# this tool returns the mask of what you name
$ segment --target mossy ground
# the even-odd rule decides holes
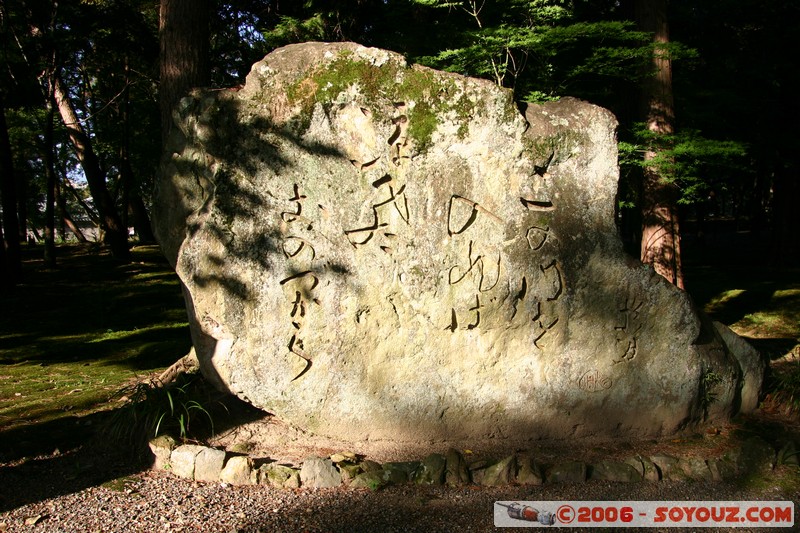
[[[0,436],[7,436],[37,425],[48,425],[68,418],[72,420],[115,408],[121,402],[118,393],[123,387],[167,366],[188,352],[190,345],[187,319],[178,279],[156,246],[141,246],[132,248],[133,262],[121,265],[93,246],[65,246],[58,247],[58,267],[45,268],[40,247],[25,247],[23,281],[8,294],[0,296],[2,319],[0,323]]]

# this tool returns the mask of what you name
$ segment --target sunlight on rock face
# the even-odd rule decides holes
[[[742,370],[714,328],[699,319],[686,295],[623,253],[613,218],[618,176],[615,119],[608,111],[574,99],[526,107],[522,114],[508,91],[487,82],[408,65],[401,56],[352,44],[307,43],[278,49],[255,66],[241,91],[196,92],[181,104],[163,166],[164,175],[155,206],[158,235],[185,286],[195,347],[205,375],[248,401],[306,430],[339,437],[395,440],[642,436],[669,433],[693,423],[728,417],[740,406]],[[762,384],[757,364],[747,365],[747,398]]]

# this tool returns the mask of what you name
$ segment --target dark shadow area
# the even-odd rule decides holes
[[[782,357],[798,344],[798,339],[794,338],[757,338],[745,337],[745,340],[768,359],[773,360]]]
[[[155,245],[133,250],[135,263],[120,266],[109,255],[80,246],[64,246],[59,248],[59,266],[55,269],[45,269],[37,256],[42,252],[37,248],[29,250],[25,266],[25,281],[10,294],[0,299],[2,318],[0,322],[0,365],[27,363],[46,365],[62,361],[113,361],[123,363],[129,357],[136,358],[136,368],[155,368],[171,364],[176,354],[182,354],[189,350],[188,329],[176,326],[187,321],[183,301],[177,278]],[[136,343],[159,343],[165,350],[152,350],[145,354],[127,352],[133,344],[130,339],[114,343],[118,339],[124,339],[127,334],[136,335]]]
[[[587,501],[619,500],[624,501],[679,500],[686,498],[681,488],[674,486],[658,491],[647,485],[614,489],[615,497],[610,498],[608,484],[601,482],[586,482],[579,490],[566,486],[546,488],[518,487],[472,490],[445,488],[408,489],[398,488],[377,492],[368,492],[337,499],[332,493],[324,492],[315,499],[322,501],[309,510],[303,508],[302,501],[293,502],[274,516],[266,515],[251,519],[248,524],[236,530],[242,533],[256,533],[302,531],[317,533],[347,533],[359,531],[379,531],[387,533],[412,533],[514,530],[510,528],[495,528],[493,510],[495,501],[556,501],[568,499]],[[747,491],[727,488],[723,491],[711,484],[703,483],[693,489],[695,500],[712,501],[722,499],[733,501],[747,500]],[[615,532],[647,532],[652,530],[643,528],[606,528],[597,530]],[[534,523],[520,521],[518,527],[547,527]]]
[[[120,408],[82,416],[64,416],[48,422],[34,423],[0,431],[0,486],[5,487],[0,493],[0,512],[5,512],[23,505],[75,492],[123,477],[139,473],[151,467],[153,459],[143,434],[131,440],[111,437],[119,428],[120,423],[134,423]],[[240,424],[256,421],[269,415],[232,396],[219,393],[204,385],[210,395],[205,403],[209,417],[213,420],[213,432],[222,433]],[[210,437],[212,426],[200,416],[191,436],[198,439]]]
[[[45,423],[36,423],[0,432],[0,477],[0,484],[4,489],[0,494],[0,512],[4,512],[26,504],[76,492],[123,476],[135,474],[149,467],[151,461],[141,450],[109,441],[103,433],[104,424],[108,417],[108,413],[96,413],[82,417],[64,417]]]
[[[60,362],[68,363],[82,361],[88,364],[117,365],[135,370],[150,370],[171,364],[176,358],[176,354],[185,354],[191,345],[186,324],[175,324],[167,327],[152,327],[128,334],[124,334],[121,338],[111,338],[100,340],[91,340],[84,342],[69,335],[48,337],[43,339],[33,334],[12,339],[14,342],[0,342],[0,346],[5,350],[20,349],[21,355],[2,358],[0,365],[33,364],[44,368]],[[86,334],[103,335],[103,332],[88,332]],[[35,343],[35,347],[31,348],[29,343]]]
[[[157,246],[139,246],[132,249],[133,262],[121,265],[96,245],[63,245],[58,247],[58,267],[49,269],[43,262],[43,248],[36,246],[24,246],[24,276],[22,284],[0,298],[0,459],[4,476],[27,469],[58,470],[61,463],[92,462],[80,457],[83,453],[94,460],[105,455],[128,454],[124,446],[115,446],[106,451],[102,426],[109,413],[121,404],[115,395],[121,387],[169,365],[186,353],[191,347],[183,301],[178,280]],[[83,480],[71,481],[65,473],[66,486],[72,487]],[[90,445],[102,452],[80,451]],[[41,485],[52,482],[46,475]]]
[[[213,254],[205,258],[209,269],[194,272],[192,281],[202,288],[219,285],[234,298],[250,301],[256,297],[248,280],[243,279],[230,268],[235,263],[250,264],[252,268],[267,275],[274,271],[276,253],[291,259],[282,243],[287,238],[275,229],[274,221],[265,222],[264,213],[281,218],[287,224],[297,223],[312,228],[312,222],[306,217],[309,206],[302,206],[306,197],[298,184],[287,178],[285,184],[273,178],[267,183],[268,175],[279,176],[295,171],[294,162],[285,156],[286,146],[280,147],[272,143],[276,138],[291,148],[314,157],[327,157],[347,161],[346,154],[334,147],[303,138],[304,128],[301,124],[275,125],[262,116],[253,116],[253,112],[242,108],[241,100],[216,92],[215,110],[209,114],[204,107],[205,99],[195,100],[194,107],[186,112],[199,115],[198,121],[210,127],[214,134],[210,139],[184,141],[194,149],[199,149],[211,156],[221,169],[201,184],[202,199],[187,197],[180,183],[172,183],[169,196],[179,202],[181,206],[169,206],[192,214],[187,221],[189,240],[202,229],[205,233],[204,239],[212,238],[224,247],[225,257]],[[195,161],[172,160],[182,177],[188,174],[209,175],[204,159],[197,168]],[[347,275],[347,269],[338,265],[318,265],[312,268],[315,275]],[[249,236],[236,231],[248,222],[255,225]],[[168,250],[166,255],[171,256],[178,250]],[[170,245],[178,244],[172,239]]]
[[[720,220],[707,223],[715,228],[711,234],[699,239],[691,233],[684,236],[682,243],[686,288],[700,308],[706,307],[712,318],[726,324],[733,324],[750,314],[773,307],[776,291],[787,287],[800,288],[800,272],[796,269],[774,267],[769,264],[767,252],[769,243],[749,231],[740,231],[726,221]],[[800,316],[800,294],[783,297],[780,305]]]
[[[103,423],[107,415],[103,413],[95,413],[87,416],[65,416],[47,422],[24,425],[1,431],[2,443],[0,443],[0,462],[5,463],[13,462],[28,457],[36,457],[52,454],[56,449],[62,454],[74,452],[78,448],[88,442],[95,435],[98,425]]]

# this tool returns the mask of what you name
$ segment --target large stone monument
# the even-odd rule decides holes
[[[740,346],[733,354],[713,325],[700,320],[688,296],[624,253],[613,221],[618,175],[614,117],[604,109],[573,99],[518,109],[509,92],[488,82],[409,65],[397,54],[352,44],[307,43],[280,48],[255,65],[240,90],[196,91],[178,105],[156,200],[157,234],[184,285],[194,343],[204,376],[255,405],[309,431],[335,437],[408,440],[433,439],[623,437],[655,436],[754,407],[764,371],[756,352]]]

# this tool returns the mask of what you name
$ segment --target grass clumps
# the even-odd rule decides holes
[[[213,406],[225,407],[219,399],[219,393],[210,388],[198,375],[182,374],[172,383],[165,387],[158,383],[144,382],[138,383],[120,391],[120,395],[125,399],[125,405],[114,412],[109,424],[111,436],[123,440],[133,441],[156,438],[161,435],[170,435],[183,440],[199,440],[214,434]]]
[[[800,417],[800,344],[798,344],[793,351],[773,363],[771,367],[772,374],[768,383],[768,392],[764,404],[765,408],[772,411],[790,415],[796,418]]]

